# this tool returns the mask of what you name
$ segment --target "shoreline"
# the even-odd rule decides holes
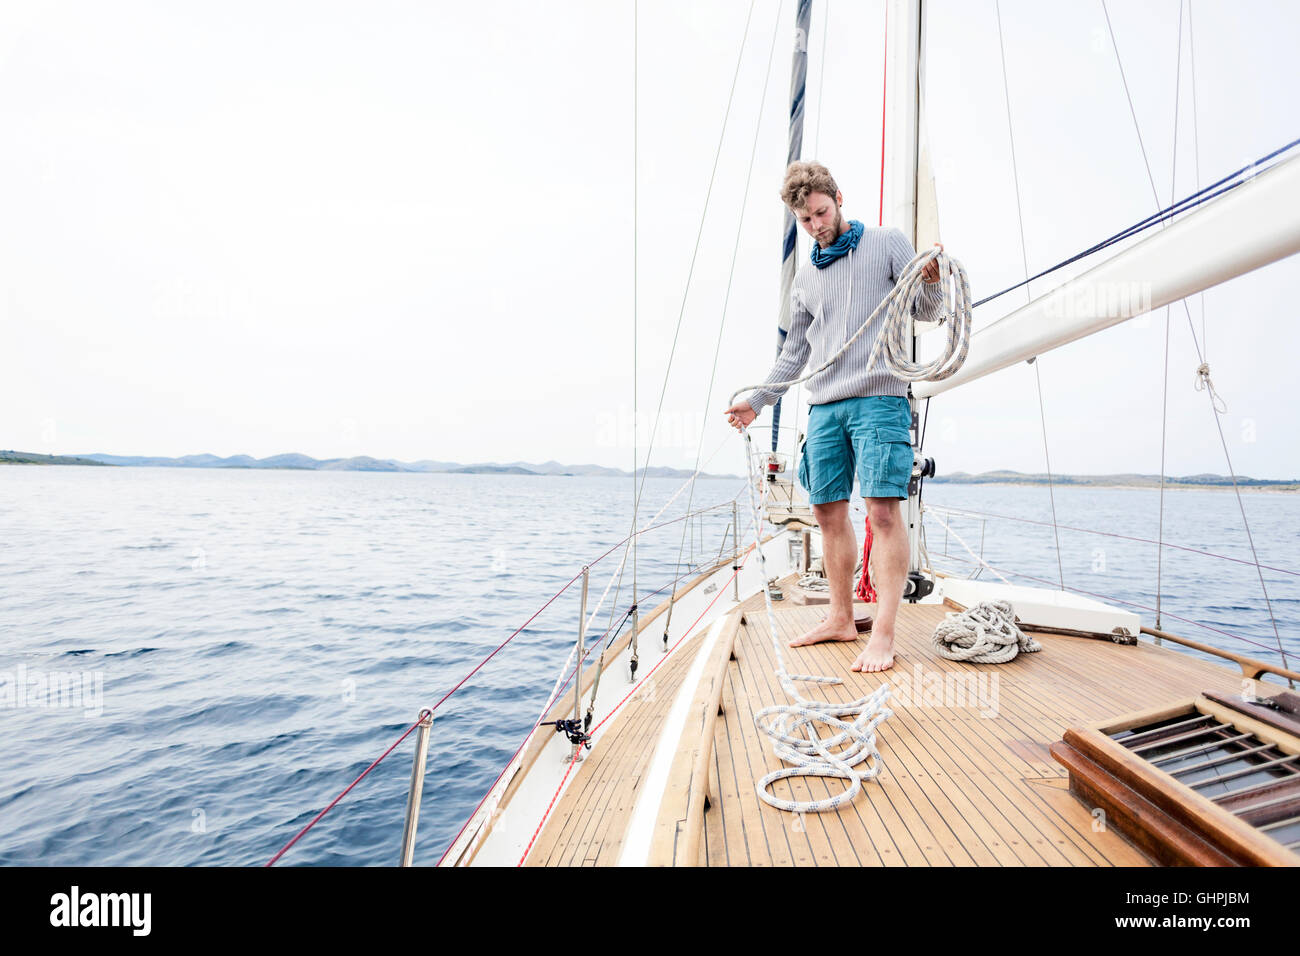
[[[19,457],[10,453],[0,455],[0,465],[53,465],[112,468],[161,468],[190,471],[194,470],[209,471],[231,470],[250,471],[347,472],[398,474],[518,476],[523,477],[591,477],[628,478],[632,473],[535,472],[518,466],[463,466],[441,469],[307,467],[288,464],[264,466],[237,464],[203,465],[123,464],[69,456],[51,456],[43,461],[31,455]],[[1105,481],[1103,476],[1062,475],[1055,481],[1007,477],[979,481],[979,476],[930,478],[931,485],[968,487],[985,486],[1074,488],[1087,489],[1159,490],[1161,485],[1154,481],[1141,483]],[[1240,491],[1286,494],[1300,493],[1300,481],[1279,480],[1265,484],[1252,483],[1236,486]],[[1212,483],[1168,481],[1163,487],[1168,490],[1233,491],[1235,486],[1229,482]],[[737,475],[701,474],[700,478],[708,480],[743,480]],[[690,477],[690,472],[682,471],[646,477],[679,478]]]
[[[1096,482],[1085,483],[1068,482],[1052,484],[1053,489],[1105,489],[1159,491],[1159,484],[1131,484]],[[960,487],[991,486],[1037,487],[1048,488],[1048,482],[1007,480],[1003,481],[950,481],[932,482],[939,486],[956,486]],[[1284,494],[1294,494],[1300,492],[1300,483],[1284,483],[1276,485],[1239,485],[1238,490],[1245,492],[1260,492]],[[1198,490],[1224,492],[1233,492],[1233,484],[1194,484],[1169,482],[1164,485],[1165,490]]]

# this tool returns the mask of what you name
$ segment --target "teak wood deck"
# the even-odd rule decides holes
[[[905,604],[900,610],[893,670],[863,675],[848,670],[862,643],[832,643],[784,651],[790,671],[841,676],[842,685],[803,685],[809,698],[843,702],[860,697],[889,680],[896,691],[919,674],[953,675],[966,688],[981,678],[988,693],[964,706],[942,706],[924,697],[925,683],[878,728],[877,743],[885,768],[851,804],[834,812],[798,815],[771,808],[756,796],[755,781],[782,765],[752,718],[764,706],[787,702],[778,682],[762,594],[748,599],[725,625],[694,694],[658,815],[650,863],[668,865],[790,866],[1017,865],[1040,866],[1149,866],[1149,859],[1100,821],[1068,791],[1068,773],[1047,751],[1069,728],[1153,707],[1208,690],[1236,694],[1241,680],[1229,670],[1147,642],[1129,647],[1087,637],[1035,634],[1045,649],[1000,666],[949,662],[935,655],[929,639],[949,607]],[[702,632],[659,668],[575,772],[528,856],[528,865],[613,865],[619,862],[628,825],[661,728],[703,639]],[[825,606],[793,607],[788,601],[774,605],[782,642],[814,626]],[[839,792],[841,781],[797,777],[775,784],[775,795],[809,800]]]

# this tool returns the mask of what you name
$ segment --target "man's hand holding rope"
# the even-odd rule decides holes
[[[757,414],[748,401],[741,401],[732,405],[724,411],[730,425],[740,431],[748,427],[756,418]],[[921,277],[925,283],[930,284],[940,281],[941,276],[938,253],[932,253],[929,259],[921,270]],[[935,243],[938,252],[942,253],[944,246],[940,243]]]

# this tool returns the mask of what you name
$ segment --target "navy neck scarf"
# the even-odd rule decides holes
[[[820,269],[825,268],[842,256],[846,255],[851,249],[856,249],[865,227],[861,222],[854,220],[849,220],[849,229],[838,237],[834,243],[824,249],[814,241],[811,251],[811,260],[816,267]]]

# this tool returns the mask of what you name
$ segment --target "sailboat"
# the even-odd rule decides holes
[[[609,587],[597,598],[591,565],[573,575],[583,603],[575,643],[543,713],[437,863],[444,866],[1065,865],[1296,865],[1300,860],[1300,699],[1286,688],[1300,673],[1283,665],[1211,647],[1148,624],[1133,610],[1075,591],[944,573],[930,561],[925,532],[924,480],[934,469],[922,452],[927,400],[1300,251],[1300,158],[1284,149],[1086,250],[1088,268],[971,335],[965,360],[951,377],[912,384],[914,468],[905,511],[910,553],[909,584],[898,618],[894,670],[869,674],[849,670],[859,646],[833,643],[783,650],[784,642],[815,625],[826,601],[818,585],[821,537],[774,415],[771,448],[749,454],[748,495],[732,505],[730,532],[717,557],[666,595],[621,601],[622,624],[597,635],[595,616],[611,607]],[[925,121],[926,0],[888,0],[881,220],[902,229],[917,250],[940,240]],[[948,620],[1002,602],[1038,650],[995,665],[936,654],[934,634]],[[811,0],[800,0],[796,11],[790,160],[799,156]],[[826,713],[822,722],[787,719],[777,737],[808,736],[804,752],[823,757],[811,770],[792,747],[769,746],[770,709],[814,699]],[[401,862],[412,859],[431,712],[422,713]],[[635,561],[635,541],[655,520],[636,519],[611,584]],[[794,222],[787,214],[785,291],[793,274]],[[790,669],[838,679],[802,684],[791,699]],[[1145,294],[1117,301],[1111,291],[1136,284]],[[922,329],[913,328],[913,356],[922,349]],[[970,547],[976,570],[993,569]],[[1182,652],[1183,645],[1213,656],[1212,661]],[[838,763],[851,764],[848,773],[822,772]]]

